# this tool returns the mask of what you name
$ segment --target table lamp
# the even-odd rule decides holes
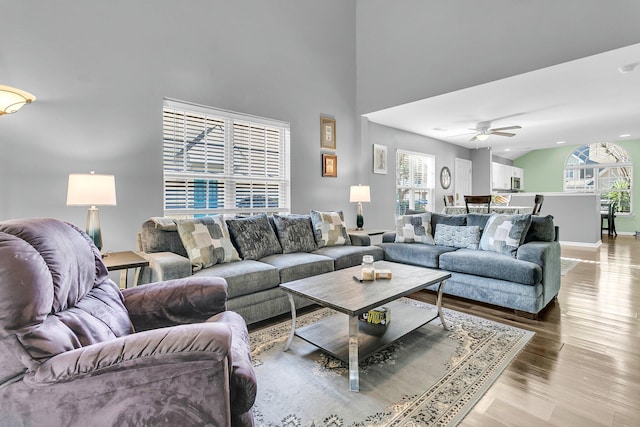
[[[89,174],[69,174],[67,198],[66,206],[89,206],[86,227],[86,232],[92,239],[96,247],[100,250],[102,249],[102,240],[98,210],[97,206],[101,205],[106,206],[116,206],[116,200],[115,179],[114,175],[95,174],[93,171]]]
[[[364,224],[362,202],[370,202],[370,186],[365,186],[360,185],[356,186],[350,186],[350,202],[357,202],[357,219],[356,223],[357,227],[357,230],[362,230],[363,224]]]

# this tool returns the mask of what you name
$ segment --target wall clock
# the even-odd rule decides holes
[[[447,189],[450,187],[451,181],[451,174],[449,168],[445,166],[441,169],[440,176],[440,182],[443,189]]]

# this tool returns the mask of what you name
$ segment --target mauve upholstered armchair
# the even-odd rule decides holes
[[[226,311],[227,283],[221,278],[187,278],[146,285],[121,291],[109,277],[99,252],[85,233],[73,225],[53,219],[25,219],[0,222],[0,426],[253,426],[251,411],[256,395],[256,381],[251,362],[246,324],[237,313]]]

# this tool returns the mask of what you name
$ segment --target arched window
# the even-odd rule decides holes
[[[616,202],[616,209],[618,213],[631,213],[632,203],[631,204],[632,161],[627,152],[617,144],[604,142],[585,145],[579,147],[571,153],[566,162],[565,168],[564,191],[593,192],[601,194],[601,198]]]

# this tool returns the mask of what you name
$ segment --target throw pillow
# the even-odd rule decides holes
[[[435,243],[431,233],[431,214],[430,212],[412,215],[401,215],[396,217],[396,233],[395,242],[406,243],[420,243],[433,245]]]
[[[283,216],[274,214],[273,217],[278,237],[284,253],[307,252],[311,252],[317,248],[310,217],[306,215],[291,215]]]
[[[232,238],[243,260],[257,260],[273,254],[282,253],[282,249],[273,229],[266,214],[260,214],[242,218],[227,219],[227,224]]]
[[[311,219],[316,243],[319,248],[327,246],[335,246],[350,245],[351,243],[344,220],[343,211],[328,211],[326,212],[311,210]]]
[[[236,250],[233,246],[226,226],[221,216],[217,215],[212,217],[206,217],[195,219],[183,219],[175,220],[178,233],[192,265],[193,271],[197,271],[211,266],[215,264],[236,261],[240,260]]]
[[[497,252],[515,257],[517,249],[522,243],[531,223],[531,214],[512,215],[492,214],[485,226],[479,245],[480,249]]]
[[[467,215],[465,214],[450,215],[446,214],[441,214],[433,212],[431,215],[431,225],[432,235],[436,232],[439,225],[442,224],[457,226],[462,226],[467,225]]]
[[[454,247],[459,248],[478,249],[481,236],[481,228],[478,226],[453,226],[444,224],[440,224],[435,233],[434,240],[436,245]]]
[[[555,238],[555,228],[552,215],[548,215],[544,217],[535,215],[532,215],[530,227],[525,237],[524,244],[533,241],[553,242]]]

